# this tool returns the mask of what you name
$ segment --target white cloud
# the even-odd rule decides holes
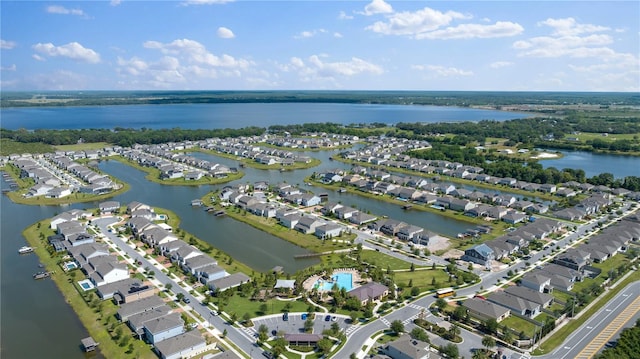
[[[32,46],[34,50],[42,54],[53,57],[59,56],[89,63],[96,63],[100,62],[100,56],[98,53],[91,49],[83,47],[79,42],[72,42],[61,46],[56,46],[51,43],[39,43]]]
[[[505,61],[496,61],[498,62],[494,62],[489,65],[491,68],[496,69],[512,66],[515,64],[513,62]]]
[[[614,41],[609,35],[601,34],[593,34],[586,36],[568,36],[554,37],[546,36],[536,37],[526,40],[522,40],[514,42],[513,47],[520,51],[520,56],[541,57],[559,57],[563,56],[580,57],[598,56],[600,54],[612,51],[606,47],[601,46],[610,44]]]
[[[293,37],[296,39],[310,38],[315,36],[318,34],[327,33],[327,30],[320,28],[322,29],[318,29],[303,31]]]
[[[499,21],[492,25],[474,24],[462,24],[457,26],[429,32],[417,34],[414,38],[419,39],[440,39],[444,40],[449,39],[461,39],[484,38],[508,37],[517,35],[523,32],[524,28],[517,23],[509,22]]]
[[[333,36],[336,38],[343,38],[343,35],[342,34],[338,32],[334,32]]]
[[[445,13],[426,7],[425,8],[414,12],[399,12],[388,16],[386,21],[379,21],[365,28],[374,32],[389,35],[404,35],[415,36],[427,32],[436,30],[441,27],[449,24],[455,19],[468,19],[470,16],[454,11],[448,11]]]
[[[37,54],[33,54],[32,57],[34,59],[38,61],[45,61],[47,60],[43,57]]]
[[[0,39],[0,49],[12,49],[16,47],[17,45],[16,43],[12,41],[8,41],[3,39]]]
[[[339,16],[338,14],[338,19],[343,20],[350,20],[354,18],[354,16],[346,14],[344,11],[340,11]]]
[[[0,65],[0,70],[3,71],[16,71],[17,67],[16,68],[16,64],[12,64],[12,65],[7,67],[1,66]]]
[[[236,36],[235,35],[231,29],[224,27],[219,27],[217,30],[217,36],[221,38],[228,39],[233,38]]]
[[[121,0],[111,0],[110,3],[111,6],[117,6],[121,4]]]
[[[79,9],[69,9],[59,5],[52,5],[45,8],[48,13],[56,14],[71,15],[82,16],[86,16],[86,15],[83,10]]]
[[[387,3],[383,0],[372,0],[372,2],[366,5],[363,14],[368,16],[376,14],[383,14],[392,13],[393,9],[391,5]]]
[[[148,41],[143,44],[144,48],[159,49],[162,53],[167,54],[178,55],[190,62],[208,66],[217,67],[239,68],[244,69],[254,64],[246,59],[237,59],[229,55],[225,54],[218,56],[208,52],[202,44],[194,40],[186,39],[177,39],[170,43],[162,43],[155,41]]]
[[[193,5],[207,5],[224,4],[235,1],[233,0],[187,0],[182,3],[182,5],[186,6]]]
[[[549,18],[546,20],[538,23],[539,26],[548,26],[554,29],[552,35],[559,36],[570,36],[577,35],[585,33],[589,33],[607,31],[611,29],[603,26],[588,24],[578,24],[574,18],[568,17],[570,18],[557,19]]]
[[[349,61],[333,62],[326,61],[327,55],[312,55],[305,61],[298,57],[292,57],[289,63],[279,67],[286,72],[297,72],[303,82],[317,81],[320,80],[336,82],[336,78],[344,78],[364,74],[380,75],[384,72],[382,67],[353,56]]]
[[[439,77],[449,77],[470,76],[474,75],[472,71],[464,70],[453,67],[448,67],[437,65],[430,65],[424,66],[418,65],[419,67],[417,68],[428,72]]]

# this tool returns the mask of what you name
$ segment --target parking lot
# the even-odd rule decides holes
[[[280,331],[290,334],[291,333],[304,333],[304,325],[307,313],[289,313],[287,320],[284,320],[284,314],[273,315],[253,319],[254,327],[256,331],[264,323],[269,329],[269,335],[273,337]],[[321,334],[326,329],[330,329],[333,323],[337,323],[344,332],[351,326],[349,317],[347,316],[330,313],[316,313],[314,321],[313,333]]]

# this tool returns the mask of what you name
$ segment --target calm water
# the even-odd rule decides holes
[[[612,173],[615,178],[623,178],[627,176],[640,176],[640,157],[605,154],[594,153],[579,151],[571,151],[561,150],[563,158],[541,160],[540,162],[544,168],[550,167],[554,167],[558,169],[570,168],[575,169],[583,169],[587,177],[592,177],[601,173]]]
[[[519,113],[476,109],[431,106],[342,104],[324,103],[250,103],[246,104],[194,104],[148,105],[66,107],[28,108],[6,108],[0,109],[2,121],[1,127],[8,129],[70,129],[93,128],[171,128],[178,127],[189,129],[241,128],[251,126],[259,126],[263,127],[279,124],[283,125],[305,123],[329,122],[346,124],[379,122],[389,124],[401,122],[443,122],[476,121],[487,119],[499,121],[525,117],[529,115]]]
[[[255,125],[263,126],[312,122],[363,123],[381,122],[390,124],[404,122],[478,121],[484,119],[503,120],[525,116],[518,113],[426,106],[360,105],[344,104],[220,104],[46,108],[1,109],[1,127],[9,129],[25,128],[30,129],[44,128],[57,129],[133,127],[162,128],[238,128]],[[79,341],[88,334],[51,280],[34,281],[30,275],[39,270],[36,255],[18,256],[17,249],[26,244],[20,231],[37,220],[51,217],[70,208],[96,208],[98,203],[85,203],[65,207],[51,206],[26,206],[14,204],[5,196],[0,197],[1,224],[0,229],[0,358],[86,358],[79,348]],[[288,273],[315,263],[316,259],[294,260],[293,256],[307,250],[227,218],[217,218],[189,205],[191,201],[220,186],[182,187],[161,185],[145,181],[143,173],[114,161],[104,161],[99,165],[102,170],[131,184],[133,189],[113,199],[125,203],[135,200],[172,210],[181,217],[181,227],[259,270],[267,270],[282,264]],[[313,169],[283,173],[245,168],[246,176],[238,181],[242,183],[264,180],[274,183],[282,181],[298,184],[317,193],[328,192],[331,200],[417,225],[438,233],[454,236],[470,227],[467,223],[424,212],[404,211],[399,207],[350,194],[309,187],[304,184],[304,178],[312,173],[349,166],[336,161],[328,161],[331,151],[309,153],[323,162]],[[559,160],[541,161],[546,166],[585,168],[588,176],[606,171],[621,176],[639,173],[638,159],[615,156],[585,154],[592,157],[565,162],[573,158],[570,154]],[[236,161],[215,157],[216,161],[236,167]]]

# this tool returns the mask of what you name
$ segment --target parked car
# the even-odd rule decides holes
[[[336,322],[337,321],[337,317],[336,316],[332,316],[331,319],[331,321]]]
[[[286,311],[283,315],[283,321],[288,321],[288,314]]]
[[[189,304],[190,303],[190,299],[186,297],[183,297],[182,300],[185,304]]]

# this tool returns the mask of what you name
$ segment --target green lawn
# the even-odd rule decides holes
[[[568,137],[574,138],[578,138],[580,143],[584,143],[589,140],[599,139],[599,140],[611,142],[613,141],[625,139],[626,140],[633,140],[639,137],[639,134],[607,134],[607,136],[603,136],[602,133],[589,133],[585,132],[577,135],[569,134],[565,135],[565,139],[570,138]]]
[[[417,270],[413,272],[409,271],[403,272],[395,272],[394,277],[395,281],[398,285],[403,284],[407,285],[411,279],[413,287],[414,286],[420,287],[422,291],[437,289],[438,288],[451,287],[455,286],[455,281],[451,282],[448,281],[449,275],[444,269],[437,269],[435,270],[428,269],[424,270]],[[436,286],[432,285],[433,278],[436,282]]]
[[[95,143],[85,143],[66,145],[60,145],[54,146],[56,150],[63,151],[77,151],[92,150],[96,150],[111,146],[111,144],[104,142],[97,142]]]
[[[228,303],[224,307],[225,312],[230,313],[235,312],[240,320],[247,312],[252,318],[255,317],[266,315],[283,313],[286,305],[290,303],[291,307],[288,311],[293,312],[306,312],[309,305],[309,302],[291,301],[283,301],[275,299],[271,299],[264,302],[258,301],[251,301],[250,298],[242,297],[238,294],[235,294],[229,299]],[[263,314],[260,310],[260,306],[265,303],[267,307],[267,311]],[[217,303],[217,299],[214,298],[213,303]]]
[[[619,267],[623,264],[627,264],[629,261],[627,257],[621,254],[618,254],[613,257],[608,259],[601,263],[594,264],[591,266],[601,269],[602,273],[597,277],[595,279],[589,278],[584,279],[582,282],[575,283],[574,287],[571,292],[579,293],[583,288],[588,288],[595,283],[600,285],[606,280],[608,276],[608,272],[613,269],[617,269]]]
[[[566,303],[568,300],[574,298],[571,294],[566,293],[559,290],[554,290],[554,291],[550,293],[557,299],[561,301]]]
[[[512,315],[500,322],[500,325],[505,325],[513,330],[517,333],[524,332],[528,337],[532,338],[536,330],[536,325],[523,319],[519,318]]]
[[[372,250],[363,250],[361,253],[361,257],[362,261],[372,264],[384,270],[391,267],[391,270],[406,269],[410,269],[411,264],[405,261],[388,255],[383,253]]]

